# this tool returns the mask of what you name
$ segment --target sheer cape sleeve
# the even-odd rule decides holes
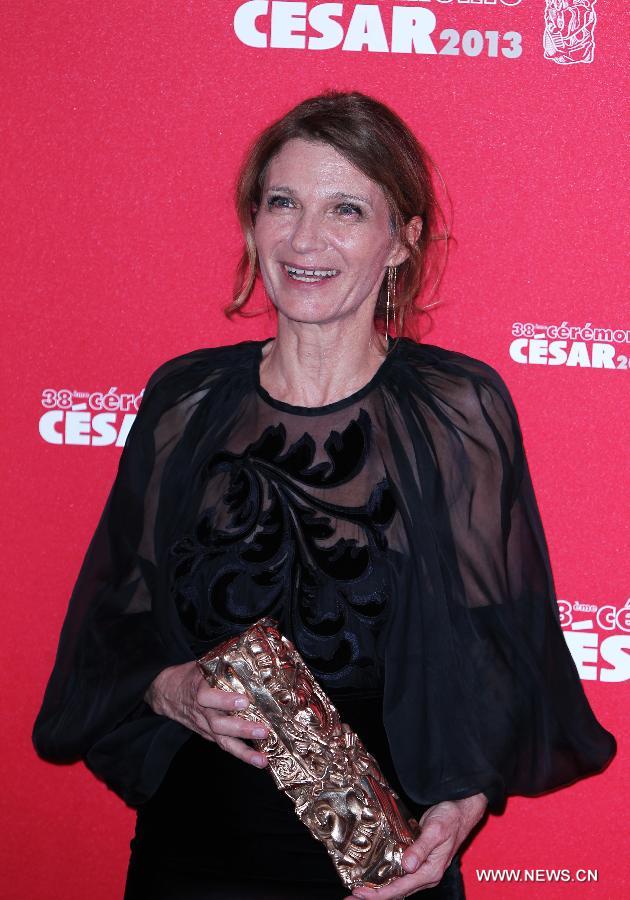
[[[120,459],[117,475],[86,554],[68,606],[54,665],[33,731],[34,748],[42,758],[59,764],[83,760],[91,771],[132,806],[138,806],[156,790],[172,757],[192,733],[176,722],[153,713],[143,698],[147,687],[162,669],[196,658],[169,606],[167,588],[163,574],[165,529],[159,522],[172,520],[172,500],[161,491],[166,471],[173,468],[177,453],[185,445],[204,398],[215,387],[217,394],[213,420],[200,428],[210,434],[217,431],[217,423],[228,418],[229,386],[242,372],[243,346],[226,357],[221,348],[196,351],[165,363],[151,376]]]
[[[615,740],[594,717],[561,630],[550,560],[517,415],[510,393],[497,371],[479,360],[445,349],[406,341],[387,390],[385,419],[390,457],[387,462],[405,524],[412,563],[397,568],[394,610],[388,635],[384,716],[392,753],[403,787],[416,802],[428,804],[485,792],[490,811],[498,812],[509,794],[536,795],[602,770],[615,753]]]

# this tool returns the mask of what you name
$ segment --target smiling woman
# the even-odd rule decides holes
[[[255,213],[254,236],[263,283],[279,315],[279,337],[288,322],[311,323],[321,331],[334,327],[336,331],[346,327],[346,320],[350,317],[358,328],[363,320],[369,328],[386,267],[399,265],[407,255],[390,226],[390,215],[383,191],[335,150],[324,143],[293,139],[285,144],[269,164],[265,177],[260,206]],[[368,371],[364,372],[362,366],[352,375],[359,380],[370,375],[369,367],[376,360],[367,358]],[[409,227],[412,241],[411,229],[423,227],[420,218],[416,216]],[[327,403],[326,395],[315,399]]]
[[[295,239],[300,242],[316,216],[331,230],[339,247],[347,242],[375,244],[367,253],[385,245],[391,251],[398,240],[396,310],[400,334],[405,330],[405,317],[418,325],[423,309],[429,309],[445,267],[450,236],[445,216],[437,200],[430,169],[440,175],[427,152],[396,115],[386,107],[371,98],[352,93],[318,98],[303,102],[263,132],[249,150],[238,179],[236,206],[245,241],[233,302],[225,309],[229,315],[241,309],[250,297],[259,272],[269,292],[270,288],[264,267],[259,267],[259,239],[274,227],[275,233],[299,226]],[[382,326],[387,314],[387,281],[382,278],[385,263],[380,259],[380,285],[376,295],[375,321]],[[293,260],[290,246],[284,249],[289,258],[283,261],[303,269],[321,258],[308,260],[308,252]],[[280,220],[273,227],[267,214],[272,211]]]
[[[405,124],[389,108],[362,94],[329,93],[306,101],[267,128],[250,148],[238,182],[237,205],[246,244],[229,313],[242,312],[259,277],[277,312],[277,333],[267,339],[193,351],[163,364],[151,377],[122,455],[118,475],[75,586],[34,737],[39,754],[58,763],[80,759],[137,811],[125,900],[193,900],[197,898],[339,900],[347,894],[327,853],[296,816],[291,802],[265,771],[267,756],[247,742],[256,738],[272,753],[273,737],[261,726],[232,714],[255,698],[209,688],[195,660],[267,615],[275,619],[351,728],[355,730],[421,828],[402,858],[403,872],[374,891],[357,881],[353,896],[463,898],[459,848],[486,811],[499,812],[509,795],[534,795],[602,770],[615,753],[615,740],[597,723],[560,629],[553,576],[516,410],[505,382],[491,366],[465,354],[416,341],[404,334],[431,300],[449,237],[433,188],[427,155]],[[350,869],[375,839],[368,816],[355,843],[337,823],[331,829]]]

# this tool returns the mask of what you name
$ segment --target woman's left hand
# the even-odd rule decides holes
[[[406,897],[421,889],[430,888],[438,884],[461,844],[483,815],[487,804],[486,796],[481,793],[461,800],[440,802],[426,811],[418,822],[421,827],[420,836],[408,847],[403,856],[403,865],[408,874],[395,879],[386,886],[378,888],[361,887],[354,890],[352,895],[345,899],[361,898],[367,900],[393,900]]]

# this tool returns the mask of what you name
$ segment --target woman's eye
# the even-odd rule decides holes
[[[271,195],[267,201],[267,205],[269,209],[276,208],[290,208],[293,201],[288,197],[280,195]]]
[[[348,217],[352,216],[361,217],[363,213],[360,207],[350,203],[344,203],[337,207],[338,211],[344,216]]]

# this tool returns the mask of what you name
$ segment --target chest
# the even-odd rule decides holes
[[[329,681],[377,667],[380,636],[390,601],[391,540],[399,527],[397,509],[372,419],[366,409],[358,409],[334,423],[301,417],[244,417],[228,440],[207,459],[193,527],[174,542],[170,550],[171,594],[182,621],[201,651],[268,615],[277,619],[316,673]]]

